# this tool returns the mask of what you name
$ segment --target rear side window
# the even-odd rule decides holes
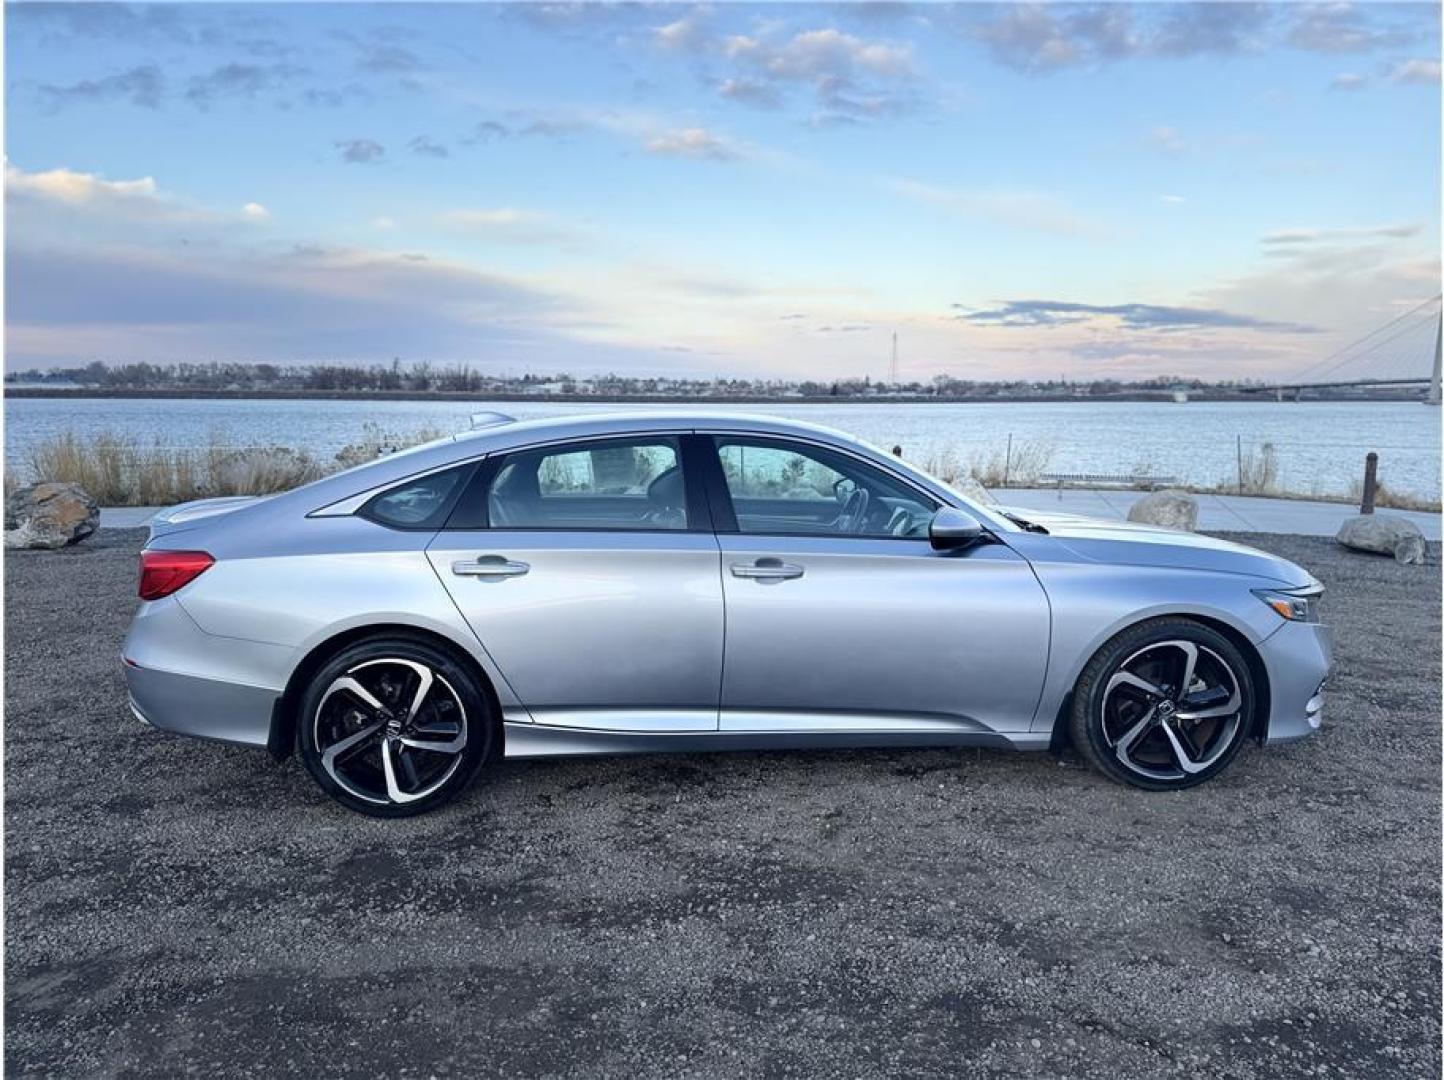
[[[481,500],[470,494],[449,527],[482,527],[477,511],[485,505],[485,525],[495,529],[559,530],[684,530],[688,528],[687,500],[678,442],[670,438],[651,437],[569,444],[508,454],[498,463]],[[481,487],[481,475],[472,490]]]
[[[468,464],[406,481],[370,499],[359,511],[360,516],[393,528],[422,530],[439,529],[446,520],[473,466]]]

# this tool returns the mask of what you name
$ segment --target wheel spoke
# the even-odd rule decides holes
[[[1172,725],[1165,723],[1161,727],[1172,749],[1179,767],[1187,774],[1192,774],[1201,771],[1209,765],[1211,761],[1196,761],[1188,753]]]
[[[425,666],[417,665],[418,682],[410,704],[406,718],[408,722],[414,720],[432,687],[434,680],[431,670]]]
[[[1206,707],[1199,709],[1181,709],[1175,714],[1179,719],[1191,721],[1227,716],[1237,713],[1241,707],[1242,699],[1240,692],[1236,686],[1223,705]],[[1181,704],[1187,704],[1186,698]]]
[[[1157,715],[1157,708],[1150,708],[1142,718],[1120,737],[1115,746],[1115,753],[1119,760],[1128,765],[1132,764],[1129,754],[1133,747],[1155,723]]]
[[[1192,642],[1180,640],[1173,643],[1185,656],[1185,664],[1183,674],[1178,685],[1176,700],[1181,700],[1188,693],[1193,681],[1197,664],[1199,653],[1198,647]]]
[[[466,736],[464,731],[456,734],[454,738],[447,741],[443,741],[419,739],[409,736],[404,736],[399,739],[400,744],[410,748],[448,754],[457,754],[466,746]]]
[[[1110,678],[1105,691],[1105,696],[1112,693],[1116,689],[1123,686],[1142,691],[1153,697],[1161,697],[1165,696],[1162,688],[1127,670],[1120,670]]]
[[[395,803],[407,803],[424,796],[427,792],[408,793],[401,788],[397,782],[395,767],[393,763],[396,743],[391,739],[386,739],[381,743],[382,753],[383,772],[388,797]]]
[[[335,768],[338,758],[342,755],[363,748],[367,741],[381,731],[384,726],[384,721],[376,721],[326,749],[322,756],[322,764],[331,775],[339,781]]]
[[[345,675],[336,679],[328,688],[320,704],[321,708],[335,694],[342,691],[348,692],[361,701],[373,714],[380,711],[384,708],[382,702],[378,699],[358,681],[349,675]]]

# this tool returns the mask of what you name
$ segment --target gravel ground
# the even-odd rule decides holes
[[[100,545],[71,553],[6,553],[6,1046],[8,1075],[466,1075],[703,1076],[936,1075],[1129,1076],[1438,1075],[1440,1067],[1440,571],[1437,545],[1424,569],[1342,552],[1327,541],[1271,536],[1242,538],[1305,564],[1330,586],[1325,613],[1338,632],[1338,670],[1322,735],[1292,747],[1245,751],[1224,778],[1188,793],[1163,797],[1115,787],[1069,760],[973,750],[748,754],[504,763],[466,799],[427,819],[383,823],[351,815],[322,798],[297,763],[157,733],[131,720],[116,657],[132,609],[138,532],[107,531]]]

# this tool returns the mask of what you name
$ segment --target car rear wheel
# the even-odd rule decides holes
[[[467,786],[490,755],[496,740],[496,719],[489,698],[470,669],[430,642],[398,636],[367,639],[346,647],[318,670],[302,697],[299,708],[300,745],[305,766],[324,791],[352,810],[378,817],[411,816],[437,808]]]
[[[1075,689],[1069,726],[1074,745],[1100,771],[1118,781],[1150,790],[1174,790],[1193,786],[1218,774],[1230,763],[1250,731],[1255,707],[1254,688],[1247,662],[1236,646],[1215,629],[1187,618],[1161,618],[1142,623],[1120,633],[1103,646],[1084,669]]]

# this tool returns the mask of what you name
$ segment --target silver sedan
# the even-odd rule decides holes
[[[122,658],[134,715],[157,728],[299,756],[322,789],[351,809],[384,817],[418,813],[452,798],[498,757],[810,747],[984,746],[1045,751],[1070,744],[1108,778],[1153,790],[1183,789],[1220,773],[1246,741],[1287,742],[1319,728],[1331,637],[1319,620],[1320,583],[1298,566],[1251,548],[1192,534],[1077,518],[1023,516],[969,501],[938,480],[841,432],[764,417],[653,413],[518,423],[502,419],[266,499],[201,500],[160,515],[141,557],[140,604]]]

